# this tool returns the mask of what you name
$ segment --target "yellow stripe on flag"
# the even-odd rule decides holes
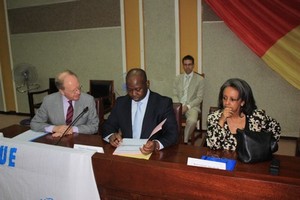
[[[266,63],[269,66],[278,73],[291,84],[300,90],[300,25],[289,32],[284,36],[277,41],[273,46],[266,51],[262,58]]]

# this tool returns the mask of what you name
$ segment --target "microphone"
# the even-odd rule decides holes
[[[55,144],[56,145],[58,145],[61,140],[64,136],[75,123],[88,111],[88,107],[85,107],[81,113],[73,120],[75,121],[72,121],[64,132],[59,139]]]

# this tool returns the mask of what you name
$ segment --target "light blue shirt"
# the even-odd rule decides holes
[[[142,116],[141,114],[142,119],[144,119],[145,112],[146,110],[149,97],[150,91],[149,93],[149,89],[148,88],[146,96],[141,100],[142,101],[137,102],[133,100],[131,102],[131,109],[132,107],[131,111],[132,125],[133,128],[134,118],[137,111],[137,107],[139,102],[143,103],[141,105]],[[140,138],[140,137],[141,136],[137,137]]]
[[[142,110],[142,115],[144,119],[145,112],[147,107],[147,105],[149,99],[150,91],[148,88],[146,96],[139,102],[142,102],[141,108]],[[133,125],[134,117],[137,110],[137,102],[133,100],[131,102],[131,109],[132,123],[132,127]],[[159,144],[160,146],[159,150],[163,149],[165,147],[159,142],[161,141],[156,140]],[[109,137],[114,133],[112,133],[103,139],[106,141],[109,142]]]

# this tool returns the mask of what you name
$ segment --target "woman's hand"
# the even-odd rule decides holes
[[[230,118],[233,114],[233,112],[231,108],[227,107],[225,109],[224,107],[223,113],[222,111],[221,118],[219,120],[219,124],[222,128],[227,120],[227,118]]]

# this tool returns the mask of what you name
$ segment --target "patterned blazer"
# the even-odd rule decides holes
[[[237,145],[237,141],[234,134],[232,134],[226,121],[223,128],[218,123],[222,113],[222,110],[218,110],[208,116],[207,123],[207,139],[206,137],[207,146],[212,149],[216,149],[235,150]],[[279,123],[275,120],[266,114],[265,111],[257,109],[253,113],[252,115],[246,115],[246,124],[245,128],[247,128],[251,131],[261,132],[260,131],[272,132],[275,139],[279,140],[281,128]]]

